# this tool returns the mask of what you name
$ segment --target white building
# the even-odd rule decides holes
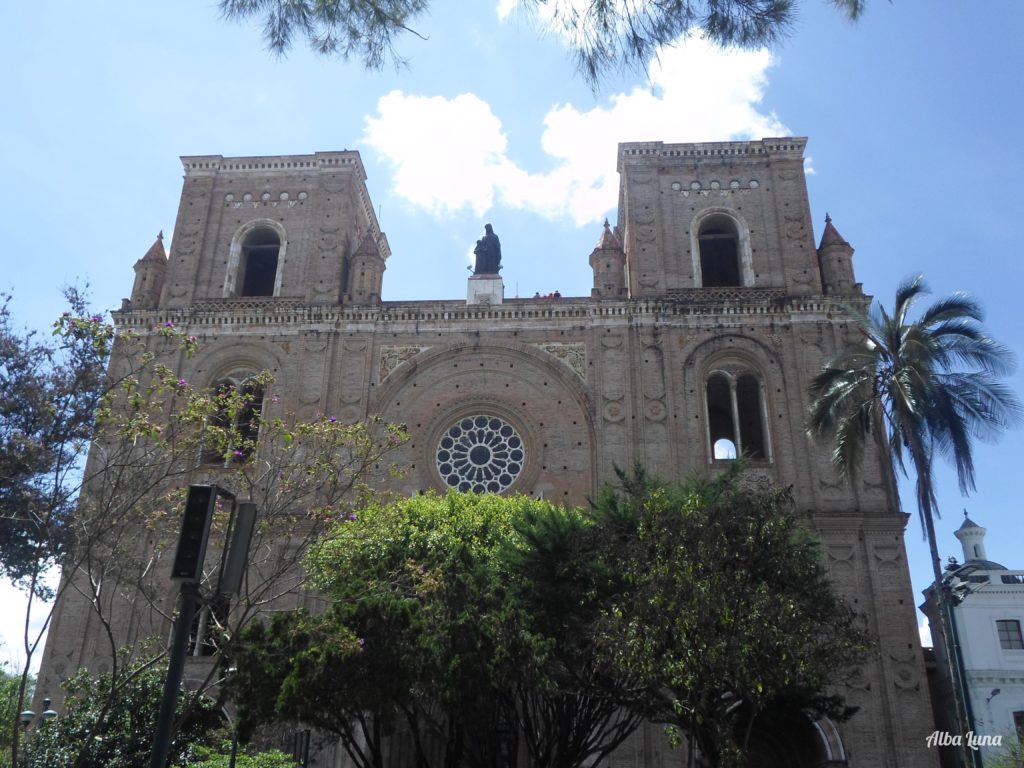
[[[1013,736],[1024,738],[1024,591],[1024,570],[1012,570],[986,559],[984,540],[986,530],[969,519],[965,514],[965,521],[955,533],[963,548],[963,563],[952,558],[944,579],[954,618],[954,633],[950,641],[960,647],[960,663],[971,715],[971,728],[976,736],[1001,736],[1004,746]],[[937,668],[933,700],[938,728],[956,735],[947,652],[940,627],[933,585],[924,592],[926,599],[921,608],[929,619]],[[999,748],[981,746],[982,763],[1003,751]],[[943,764],[954,757],[951,753],[943,756]]]

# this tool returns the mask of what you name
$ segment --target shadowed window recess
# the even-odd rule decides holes
[[[264,398],[263,385],[252,379],[228,379],[222,380],[216,387],[216,411],[208,420],[203,444],[202,462],[209,464],[227,464],[246,460],[256,448]]]
[[[706,401],[709,444],[713,460],[730,460],[741,456],[757,460],[770,460],[762,386],[758,378],[752,373],[742,373],[735,375],[717,370],[709,376],[706,383]]]

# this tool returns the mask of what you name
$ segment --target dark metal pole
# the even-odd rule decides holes
[[[232,741],[231,750],[228,768],[236,768],[236,763],[238,744],[238,728],[237,717],[233,724],[232,731]]]
[[[199,600],[199,587],[197,583],[185,581],[181,584],[179,613],[175,621],[167,675],[156,730],[149,768],[166,768],[179,689],[182,681],[187,650],[192,622]]]
[[[973,734],[975,725],[969,689],[967,682],[958,630],[954,613],[955,603],[955,598],[948,583],[944,582],[942,586],[945,611],[950,633],[951,655],[957,680],[952,682],[959,687],[963,712],[958,714],[958,718],[962,716],[968,732]],[[966,745],[967,735],[963,733],[965,744],[964,748],[966,763],[969,768],[982,768],[980,752]]]

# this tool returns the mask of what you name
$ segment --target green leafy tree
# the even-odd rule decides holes
[[[287,614],[248,629],[234,656],[233,696],[241,703],[244,728],[277,720],[299,721],[338,736],[356,765],[367,768],[387,765],[388,739],[407,739],[420,766],[487,766],[513,763],[522,743],[533,764],[558,768],[583,765],[608,753],[639,725],[640,716],[624,709],[614,668],[600,661],[588,629],[599,617],[598,598],[608,588],[606,579],[586,573],[594,547],[584,515],[526,498],[452,494],[442,497],[432,494],[360,510],[311,551],[307,565],[330,605],[321,615]]]
[[[244,751],[237,754],[234,763],[231,762],[231,743],[223,743],[218,751],[205,746],[197,746],[193,749],[194,757],[180,768],[238,768],[298,768],[298,764],[289,756],[279,750],[259,751],[254,752]]]
[[[986,768],[1024,768],[1024,740],[1018,735],[1003,738],[1003,745],[1001,749],[997,749],[985,757],[984,764]]]
[[[78,478],[82,470],[83,448],[92,437],[96,409],[103,391],[110,338],[108,327],[101,333],[57,333],[51,338],[16,329],[10,310],[10,296],[4,296],[0,311],[0,574],[43,598],[49,594],[37,575],[58,560],[68,544],[65,522],[74,510]],[[65,293],[71,309],[65,317],[88,317],[88,311],[83,293],[69,288]],[[90,318],[100,330],[102,318],[97,315]]]
[[[546,17],[570,39],[579,72],[593,85],[608,73],[622,66],[646,66],[659,50],[694,29],[720,45],[752,48],[775,43],[789,33],[797,8],[797,0],[675,0],[671,2],[626,2],[618,0],[525,0],[521,3],[532,15]],[[401,63],[402,58],[396,51],[397,40],[407,32],[422,38],[410,26],[430,9],[428,0],[220,0],[221,11],[229,20],[261,20],[267,45],[274,53],[286,53],[297,38],[303,38],[319,53],[359,59],[366,68],[378,69],[389,59]],[[850,19],[858,19],[866,4],[866,0],[828,0]]]
[[[410,739],[417,765],[494,765],[500,720],[514,721],[514,714],[506,703],[505,682],[517,652],[520,619],[503,583],[496,554],[511,530],[512,514],[530,501],[489,496],[460,496],[454,493],[444,497],[426,495],[388,505],[370,505],[356,512],[313,550],[306,561],[315,585],[332,603],[323,615],[296,614],[277,617],[269,626],[250,629],[232,661],[239,671],[232,682],[245,724],[275,719],[293,719],[336,735],[357,766],[379,768],[386,765],[386,740],[395,736]]]
[[[975,490],[973,440],[992,440],[1021,419],[1021,403],[1000,379],[1013,370],[1013,355],[984,332],[982,306],[962,293],[935,302],[914,319],[915,304],[929,292],[923,278],[919,276],[898,286],[892,315],[877,303],[867,315],[856,317],[859,339],[826,364],[810,385],[812,402],[808,429],[815,438],[833,440],[832,461],[841,476],[855,478],[864,459],[866,446],[871,444],[906,476],[910,467],[916,480],[916,505],[929,546],[936,585],[942,582],[942,569],[933,520],[939,515],[934,476],[937,455],[948,459],[955,467],[962,494]],[[941,590],[937,592],[944,645],[950,649],[948,618]],[[951,671],[958,713],[962,713],[963,696]]]
[[[10,766],[9,759],[10,751],[16,735],[12,729],[17,727],[21,694],[22,674],[10,672],[6,664],[0,664],[0,766]],[[28,697],[32,694],[34,678],[29,677],[28,682]]]
[[[858,661],[867,639],[856,627],[854,614],[835,593],[822,566],[818,544],[793,514],[790,493],[767,485],[742,483],[737,469],[713,481],[696,479],[680,484],[665,484],[648,478],[641,472],[621,476],[622,487],[604,491],[596,504],[595,516],[609,531],[608,564],[626,576],[631,587],[608,606],[602,634],[612,659],[648,684],[647,710],[653,719],[671,724],[678,732],[690,735],[702,766],[744,766],[755,727],[778,717],[807,710],[842,720],[852,714],[837,697],[825,694],[835,677]]]
[[[240,702],[244,730],[275,721],[297,722],[337,735],[359,768],[387,766],[389,740],[407,740],[421,768],[505,764],[523,749],[534,766],[577,768],[602,760],[646,718],[654,717],[696,734],[708,764],[734,765],[747,728],[761,715],[808,708],[840,718],[848,711],[824,692],[833,674],[855,661],[862,641],[850,611],[835,596],[819,562],[817,548],[792,515],[785,492],[741,487],[733,476],[718,482],[673,486],[633,479],[621,493],[606,492],[592,514],[520,497],[433,494],[360,510],[312,550],[306,564],[328,604],[320,614],[288,613],[249,628],[233,652],[232,698]]]
[[[109,674],[94,677],[84,669],[64,683],[65,698],[58,716],[51,721],[38,725],[26,738],[20,765],[30,768],[53,768],[73,765],[82,768],[137,768],[148,763],[166,672],[166,665],[132,665],[125,669],[117,681]],[[205,696],[192,700],[182,699],[178,709],[184,721],[171,747],[172,765],[187,762],[196,746],[219,744],[223,736],[224,721],[217,705]],[[116,688],[117,698],[111,703],[109,693]]]
[[[613,527],[595,524],[591,517],[579,511],[544,505],[529,505],[512,520],[517,535],[505,550],[515,594],[528,620],[534,642],[531,663],[522,665],[513,689],[524,744],[533,764],[561,768],[598,764],[638,727],[644,718],[643,689],[638,680],[620,668],[604,650],[599,632],[604,612],[612,601],[622,598],[629,586],[624,575],[607,556],[618,544]]]

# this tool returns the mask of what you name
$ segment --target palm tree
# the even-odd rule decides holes
[[[955,464],[961,492],[965,495],[976,488],[972,440],[992,440],[1021,417],[1021,403],[999,378],[1012,372],[1014,359],[1008,349],[988,337],[981,325],[983,314],[979,303],[960,293],[933,303],[915,320],[910,319],[911,308],[928,290],[921,275],[899,285],[892,315],[877,303],[868,315],[857,317],[861,338],[826,364],[808,388],[812,399],[808,430],[814,436],[834,439],[833,462],[842,477],[855,477],[870,439],[892,458],[894,466],[907,476],[907,458],[916,478],[916,505],[928,541],[934,573],[943,640],[950,650],[948,620],[941,595],[942,572],[933,520],[939,516],[933,471],[937,453]],[[963,699],[951,671],[959,718]]]

